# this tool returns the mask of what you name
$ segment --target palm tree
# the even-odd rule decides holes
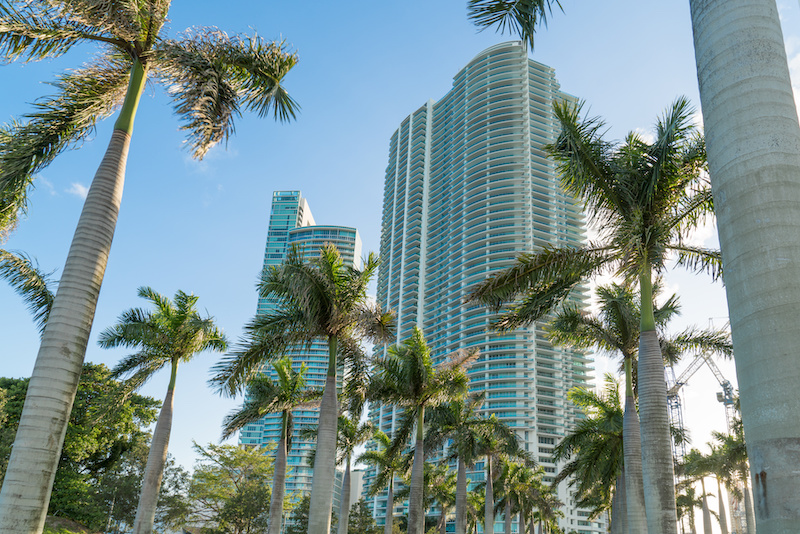
[[[568,394],[569,399],[587,415],[559,443],[554,450],[554,461],[569,460],[554,479],[556,484],[566,479],[570,480],[569,485],[575,488],[575,500],[578,507],[592,509],[595,516],[611,508],[611,532],[615,534],[628,532],[626,504],[623,500],[627,490],[623,449],[623,413],[620,401],[619,385],[612,375],[606,374],[603,394],[581,387],[572,389]]]
[[[245,328],[245,338],[213,368],[215,375],[211,381],[222,393],[232,395],[241,389],[250,377],[257,373],[263,363],[285,352],[288,347],[307,344],[322,339],[327,340],[329,355],[325,386],[320,409],[309,521],[309,534],[329,534],[335,474],[338,407],[336,390],[337,382],[337,357],[340,353],[339,346],[346,347],[363,338],[379,343],[389,338],[393,317],[367,301],[367,286],[378,265],[377,256],[370,254],[362,269],[345,265],[336,247],[329,244],[322,248],[318,256],[305,260],[300,249],[294,247],[290,249],[283,264],[264,271],[259,286],[260,296],[278,303],[273,311],[255,317]]]
[[[681,522],[685,516],[689,521],[691,534],[696,534],[695,519],[695,514],[694,510],[697,508],[702,508],[703,499],[695,493],[697,492],[691,484],[682,484],[682,492],[678,493],[676,500],[678,517]]]
[[[735,475],[741,485],[744,500],[747,534],[754,534],[759,526],[756,523],[753,504],[748,483],[750,472],[748,453],[745,442],[741,421],[734,425],[734,434],[729,434],[717,432],[712,432],[713,439],[719,443],[718,456],[717,461],[723,465],[725,471]]]
[[[287,467],[287,452],[291,447],[293,428],[292,409],[314,406],[318,405],[318,400],[322,395],[322,390],[318,388],[307,388],[305,377],[307,366],[302,362],[298,371],[292,370],[292,360],[286,357],[272,362],[277,381],[274,381],[264,374],[256,376],[248,383],[246,399],[242,407],[228,415],[223,422],[222,438],[226,439],[247,424],[258,421],[270,413],[281,413],[281,428],[279,440],[277,444],[269,516],[269,528],[267,534],[277,534],[281,531]]]
[[[338,534],[347,534],[349,521],[350,505],[351,464],[353,454],[356,448],[371,438],[374,433],[373,425],[368,422],[359,425],[358,419],[346,416],[339,416],[338,421],[337,445],[338,453],[338,463],[345,465],[341,496],[341,506],[337,530]],[[356,417],[360,416],[359,412]]]
[[[539,522],[539,534],[545,533],[559,532],[558,522],[558,518],[564,516],[563,512],[559,509],[564,505],[558,498],[555,488],[542,486],[537,493],[534,503],[537,510],[533,515]]]
[[[799,452],[784,445],[800,440],[800,421],[794,414],[800,413],[800,368],[796,364],[798,333],[791,309],[800,308],[800,287],[786,282],[800,278],[800,243],[796,229],[800,222],[796,207],[800,204],[800,185],[795,178],[800,174],[800,131],[776,0],[690,1],[699,87],[708,145],[708,161],[715,194],[720,244],[725,258],[727,299],[735,349],[743,416],[752,471],[760,475],[754,481],[758,533],[765,534],[795,531],[800,523],[800,477],[784,466],[800,463]]]
[[[396,449],[391,448],[391,439],[382,431],[376,430],[372,437],[379,447],[373,450],[367,450],[356,459],[356,463],[364,463],[372,466],[378,471],[369,489],[369,496],[374,497],[385,488],[387,489],[387,501],[384,528],[384,534],[392,534],[394,511],[394,476],[403,469],[402,458]]]
[[[663,359],[657,335],[653,304],[652,273],[664,271],[668,255],[676,252],[678,264],[700,271],[708,271],[716,278],[720,273],[720,257],[717,252],[687,245],[682,238],[712,212],[712,197],[707,181],[701,178],[705,165],[704,143],[691,122],[693,110],[685,99],[679,98],[657,123],[655,140],[651,145],[635,133],[629,133],[624,144],[618,147],[602,138],[603,123],[597,119],[580,119],[582,104],[557,103],[554,111],[563,128],[550,152],[557,162],[564,188],[585,202],[588,213],[601,229],[600,240],[583,248],[550,248],[520,256],[512,267],[493,276],[472,290],[470,299],[503,311],[495,326],[500,329],[508,329],[532,323],[565,299],[576,285],[604,269],[610,269],[630,282],[637,282],[641,309],[638,368],[645,506],[649,532],[677,532],[674,493],[663,489],[672,487],[673,469]]]
[[[47,322],[54,298],[53,294],[50,288],[53,284],[48,273],[43,272],[33,260],[24,254],[17,254],[0,248],[0,278],[4,278],[26,302],[30,311],[34,316],[34,320],[38,327],[41,335]]]
[[[711,513],[708,503],[708,494],[705,487],[705,477],[711,474],[711,463],[708,456],[704,456],[698,449],[692,449],[684,458],[681,466],[685,475],[692,481],[701,483],[701,491],[703,522],[703,526],[704,534],[712,534]]]
[[[495,418],[487,418],[477,413],[485,398],[485,392],[465,398],[456,399],[430,410],[427,421],[429,426],[424,445],[425,450],[436,450],[449,441],[453,442],[446,460],[457,462],[456,504],[455,534],[466,534],[467,486],[466,470],[473,466],[476,460],[484,454],[484,446],[487,440],[491,438],[507,443],[517,438],[509,426]]]
[[[393,440],[392,450],[404,449],[416,425],[416,431],[410,487],[408,518],[408,534],[422,534],[424,530],[423,485],[424,441],[424,425],[426,408],[438,406],[467,392],[467,377],[461,367],[476,357],[477,353],[464,352],[456,355],[450,360],[435,367],[420,328],[414,327],[411,338],[398,345],[389,348],[386,356],[377,360],[376,376],[372,385],[372,399],[403,408],[404,413]]]
[[[613,284],[596,288],[600,311],[597,316],[589,315],[573,305],[568,305],[559,311],[547,329],[552,342],[584,349],[594,347],[613,355],[621,354],[626,378],[626,399],[623,425],[626,430],[623,434],[625,455],[626,499],[627,519],[634,531],[644,531],[646,527],[643,500],[641,463],[640,424],[635,400],[637,391],[637,363],[641,306],[636,296],[627,285]],[[679,313],[680,308],[676,294],[672,295],[660,306],[654,306],[653,313],[665,364],[674,365],[686,351],[717,352],[729,357],[733,355],[728,333],[721,330],[701,330],[690,328],[676,335],[667,337],[665,332],[668,322]],[[661,288],[657,280],[653,285],[653,297],[659,296]]]
[[[96,173],[76,229],[33,372],[24,411],[0,499],[0,523],[2,532],[29,532],[42,529],[49,495],[84,357],[121,200],[127,156],[139,97],[149,76],[167,86],[177,114],[183,119],[193,156],[201,159],[213,145],[228,138],[241,109],[265,115],[271,110],[279,121],[294,117],[296,105],[280,84],[298,59],[279,43],[267,43],[257,37],[229,36],[218,30],[201,29],[177,38],[168,38],[164,29],[170,0],[148,0],[36,2],[9,0],[0,4],[0,55],[7,60],[38,60],[61,56],[77,45],[93,43],[102,47],[102,52],[83,68],[61,75],[54,84],[58,94],[36,102],[36,111],[0,129],[0,231],[7,231],[16,221],[34,177],[61,152],[76,145],[92,133],[97,121],[111,115],[122,104],[107,151]]]
[[[173,414],[173,402],[178,366],[180,362],[189,362],[196,354],[209,350],[224,352],[228,347],[223,333],[214,325],[212,318],[200,316],[195,308],[198,297],[178,291],[173,302],[148,287],[141,287],[138,291],[139,297],[147,299],[155,308],[152,312],[134,307],[120,316],[117,324],[101,333],[98,342],[104,348],[124,347],[139,349],[136,353],[126,357],[112,370],[111,378],[127,376],[126,385],[131,390],[139,389],[158,371],[169,364],[171,371],[169,385],[153,435],[143,480],[139,503],[133,528],[134,534],[150,534],[152,530],[163,471],[165,466]]]
[[[733,484],[733,474],[728,469],[727,463],[722,455],[721,447],[710,443],[711,453],[706,457],[707,465],[710,473],[713,474],[717,482],[718,512],[721,534],[729,534],[726,509],[725,508],[722,489],[722,483],[725,482],[726,487],[730,488]]]
[[[494,533],[495,513],[495,500],[494,483],[500,474],[500,470],[495,468],[502,465],[503,461],[511,459],[532,462],[530,455],[522,449],[517,434],[493,414],[489,418],[496,425],[506,427],[500,431],[483,437],[480,447],[481,454],[485,456],[485,466],[486,472],[484,504],[484,532]]]

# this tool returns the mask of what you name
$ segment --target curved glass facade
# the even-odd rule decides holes
[[[382,259],[377,295],[380,305],[393,309],[398,317],[398,342],[409,337],[413,325],[420,325],[436,360],[459,349],[477,347],[482,355],[469,371],[471,391],[486,391],[485,409],[515,428],[527,448],[552,478],[557,468],[551,457],[553,446],[581,414],[566,399],[566,391],[591,379],[591,360],[582,352],[552,347],[540,324],[499,334],[490,330],[492,315],[484,308],[464,303],[471,287],[496,271],[510,266],[519,254],[547,246],[579,246],[585,242],[584,216],[578,203],[561,189],[553,164],[545,155],[545,146],[555,140],[559,126],[552,112],[553,101],[573,98],[561,92],[553,69],[529,59],[521,42],[507,42],[483,51],[455,76],[452,89],[437,102],[430,101],[403,120],[391,138],[385,180],[380,254]],[[585,512],[573,508],[565,485],[559,495],[565,504],[563,524],[568,530],[591,533],[604,531],[601,523],[586,520]],[[389,407],[374,406],[369,417],[388,432],[393,431],[399,416]],[[382,523],[386,504],[385,497],[374,498],[375,516]],[[473,481],[483,480],[482,464],[470,476]],[[579,292],[573,298],[580,303],[586,296]]]

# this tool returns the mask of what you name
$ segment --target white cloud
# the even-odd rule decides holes
[[[37,184],[43,185],[47,191],[51,196],[56,196],[57,192],[52,182],[40,175],[38,177]]]
[[[89,188],[77,182],[73,182],[70,187],[70,188],[66,190],[67,193],[75,195],[83,199],[87,197]]]

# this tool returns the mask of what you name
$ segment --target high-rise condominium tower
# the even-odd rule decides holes
[[[360,267],[361,242],[358,232],[355,228],[316,225],[307,202],[298,191],[278,191],[273,193],[272,207],[264,259],[264,270],[281,264],[291,246],[298,246],[305,256],[317,255],[321,247],[329,243],[336,245],[345,263]],[[307,492],[311,490],[312,471],[307,462],[307,456],[314,443],[299,438],[296,432],[287,456],[289,471],[286,483],[287,494],[294,492]],[[294,348],[287,351],[293,361],[293,367],[296,371],[303,362],[307,365],[306,378],[309,387],[324,387],[328,361],[328,348],[325,340],[312,342],[310,347]],[[280,416],[276,414],[265,417],[259,422],[246,425],[240,433],[240,444],[245,445],[255,445],[264,446],[270,443],[277,443],[280,433]],[[318,424],[319,409],[298,409],[293,412],[295,431],[305,426]],[[275,302],[269,299],[259,298],[257,311],[260,315],[274,311]],[[267,365],[263,371],[275,380],[276,376],[271,366]]]
[[[492,413],[515,429],[525,446],[552,479],[558,469],[552,458],[553,447],[581,415],[565,398],[570,388],[588,383],[592,371],[585,353],[551,346],[541,324],[501,333],[491,331],[492,314],[482,307],[464,302],[471,288],[495,272],[511,265],[517,255],[551,246],[581,246],[585,239],[584,217],[578,203],[561,189],[553,164],[546,156],[545,145],[554,141],[560,128],[552,112],[553,101],[573,98],[561,92],[553,69],[531,60],[521,42],[509,42],[484,50],[455,76],[452,89],[437,102],[430,101],[404,119],[391,138],[385,180],[377,298],[380,304],[398,314],[397,342],[408,338],[414,325],[421,327],[436,361],[461,348],[480,348],[480,357],[469,371],[471,392],[486,391],[485,412]],[[562,525],[580,533],[601,533],[602,526],[574,507],[564,483],[559,494],[564,503]],[[369,416],[390,434],[399,422],[399,414],[387,406],[373,406]],[[387,499],[374,498],[375,517],[382,523]],[[470,479],[483,480],[484,465],[479,461]],[[574,301],[581,303],[584,296],[578,293]]]

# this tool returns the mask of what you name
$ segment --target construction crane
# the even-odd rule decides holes
[[[722,391],[717,393],[717,400],[724,405],[728,432],[733,434],[733,426],[736,414],[733,385],[722,375],[720,370],[709,354],[703,353],[697,355],[687,368],[682,373],[676,380],[672,367],[668,369],[667,384],[667,392],[670,420],[672,425],[683,431],[682,402],[679,394],[681,389],[688,381],[704,364],[709,367],[722,388]],[[678,460],[682,460],[686,453],[686,445],[683,441],[679,444],[673,443],[673,455]]]

